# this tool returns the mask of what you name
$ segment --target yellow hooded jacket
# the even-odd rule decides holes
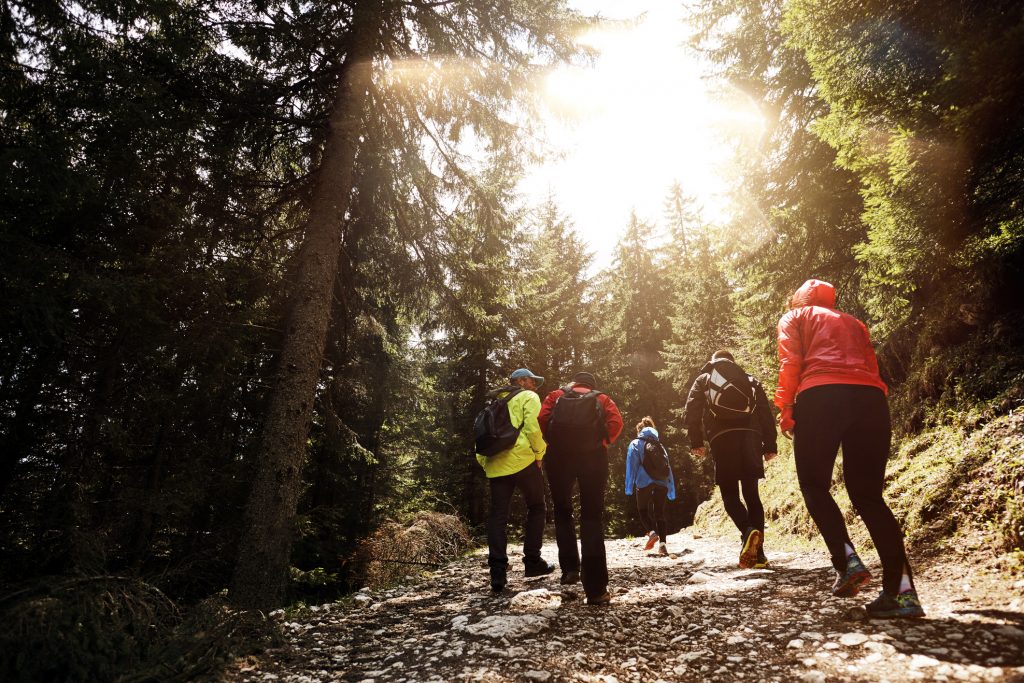
[[[478,454],[476,456],[488,479],[514,474],[542,460],[546,450],[546,444],[542,436],[538,420],[541,404],[538,394],[529,390],[523,390],[513,397],[508,403],[511,421],[514,426],[522,425],[517,441],[511,448],[489,457]],[[508,390],[497,393],[498,398],[504,397]]]

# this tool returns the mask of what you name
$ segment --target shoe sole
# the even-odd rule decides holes
[[[855,597],[863,586],[869,582],[871,578],[871,573],[865,569],[851,575],[850,578],[838,587],[833,589],[833,595],[837,597]]]
[[[757,561],[757,557],[762,547],[762,536],[760,530],[753,529],[748,537],[741,552],[738,563],[741,568],[747,569],[754,568]]]
[[[869,618],[881,618],[885,619],[904,618],[921,618],[926,615],[922,608],[918,607],[916,608],[902,608],[895,610],[890,610],[878,612],[867,612]]]
[[[644,548],[645,551],[648,551],[654,548],[658,543],[658,536],[651,536],[645,545]]]

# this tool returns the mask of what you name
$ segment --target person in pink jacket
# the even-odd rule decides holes
[[[883,497],[885,470],[891,444],[891,425],[887,399],[888,388],[881,378],[867,328],[859,319],[835,309],[835,288],[829,283],[812,279],[804,283],[792,297],[789,310],[778,323],[779,380],[774,402],[781,409],[780,428],[785,436],[793,439],[796,469],[804,501],[828,548],[837,574],[832,594],[852,598],[872,577],[853,548],[842,513],[830,492],[834,463],[842,447],[844,483],[854,506],[868,528],[883,567],[882,593],[866,607],[870,617],[919,617],[925,615],[915,590],[901,527]]]

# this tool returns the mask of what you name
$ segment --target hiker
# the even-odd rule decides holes
[[[630,443],[626,459],[625,490],[626,496],[635,495],[641,522],[648,531],[643,550],[650,550],[659,543],[658,555],[668,556],[667,541],[667,524],[665,516],[666,500],[674,501],[676,497],[674,478],[667,452],[659,439],[659,435],[652,418],[646,415],[636,426],[637,438]]]
[[[608,395],[597,390],[596,378],[590,372],[578,372],[570,385],[551,391],[544,400],[539,417],[540,426],[549,445],[549,452],[545,464],[555,515],[555,528],[563,586],[582,581],[588,605],[607,605],[611,598],[607,590],[608,576],[603,530],[604,497],[608,474],[608,446],[617,439],[623,428],[623,420],[615,404]],[[577,540],[573,516],[573,487],[579,482],[580,508],[580,538],[582,553],[577,549]]]
[[[891,443],[891,425],[887,399],[888,387],[882,380],[866,326],[854,316],[835,310],[836,288],[826,282],[810,278],[793,294],[789,310],[778,323],[779,380],[774,402],[781,409],[780,428],[785,436],[793,439],[797,475],[805,503],[828,548],[837,574],[832,594],[842,597],[854,597],[872,576],[858,556],[849,537],[843,515],[830,492],[834,464],[841,446],[843,454],[843,479],[852,504],[867,527],[882,564],[882,590],[878,598],[865,607],[870,617],[919,617],[925,615],[915,588],[900,526],[883,497],[885,470]]]
[[[545,575],[554,571],[554,567],[541,557],[542,540],[546,514],[541,464],[547,448],[537,420],[541,405],[536,389],[544,383],[544,378],[536,375],[525,367],[511,373],[510,384],[489,393],[491,398],[506,405],[513,430],[518,430],[518,436],[513,432],[514,444],[490,456],[477,453],[476,458],[488,478],[491,497],[491,506],[487,524],[488,556],[491,590],[501,592],[507,584],[507,524],[512,496],[517,487],[521,492],[528,508],[524,528],[524,554],[525,576],[530,577]]]
[[[719,489],[727,513],[742,535],[738,565],[743,568],[763,568],[769,565],[763,549],[764,529],[764,510],[758,490],[758,480],[765,477],[763,461],[774,459],[777,449],[775,423],[767,397],[761,384],[738,365],[728,350],[717,350],[702,368],[691,386],[685,407],[686,423],[692,453],[700,458],[706,454],[705,440],[709,444],[715,467],[715,482]],[[739,498],[742,487],[743,502]]]

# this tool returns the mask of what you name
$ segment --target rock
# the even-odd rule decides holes
[[[540,683],[545,683],[552,679],[552,675],[549,671],[533,670],[522,673],[523,677],[532,681],[537,681]]]
[[[812,640],[819,641],[823,639],[822,633],[806,631],[799,634],[799,637],[806,640]]]
[[[532,590],[520,592],[513,596],[509,603],[509,607],[510,611],[526,612],[547,610],[558,606],[561,602],[561,597],[546,588],[541,588]]]
[[[918,654],[913,654],[911,658],[910,665],[911,669],[917,669],[937,666],[940,662],[936,659],[926,656]]]
[[[727,644],[731,645],[745,642],[748,640],[744,636],[740,635],[730,636],[727,640]]]
[[[1003,625],[993,629],[993,632],[1005,636],[1016,639],[1024,639],[1024,630],[1011,625]]]
[[[839,640],[840,644],[848,647],[859,646],[870,639],[867,635],[860,633],[845,633],[840,636]]]
[[[797,639],[793,639],[788,642],[787,647],[789,649],[798,649],[804,647],[804,641],[798,638]]]

